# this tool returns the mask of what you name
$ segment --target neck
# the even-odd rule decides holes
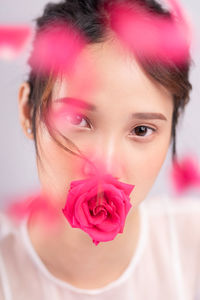
[[[141,223],[139,209],[132,207],[132,209],[129,213],[126,220],[123,233],[117,235],[113,241],[107,242],[100,242],[97,246],[93,244],[92,240],[86,233],[79,229],[71,228],[64,216],[62,216],[57,230],[47,232],[46,230],[42,230],[42,223],[32,214],[29,219],[27,225],[29,235],[34,248],[40,258],[52,275],[77,287],[77,288],[88,289],[93,289],[100,288],[109,283],[117,279],[127,267],[135,252],[138,242]]]

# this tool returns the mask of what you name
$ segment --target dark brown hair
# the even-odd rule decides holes
[[[107,17],[103,8],[107,5],[112,4],[113,0],[67,0],[57,3],[48,3],[45,8],[42,16],[36,19],[36,30],[35,41],[40,31],[46,26],[58,21],[66,22],[66,24],[70,24],[78,29],[87,39],[88,43],[99,43],[105,41],[107,37],[106,33],[108,29],[105,21]],[[172,155],[172,159],[176,159],[176,127],[180,113],[183,113],[185,106],[189,100],[189,93],[192,87],[189,81],[190,58],[188,56],[188,60],[183,63],[178,65],[172,62],[165,64],[158,61],[143,59],[141,60],[138,58],[140,64],[145,72],[154,80],[158,82],[170,91],[174,100],[174,105],[171,136],[173,141]],[[52,137],[53,137],[57,144],[70,153],[75,154],[75,152],[64,146],[60,141],[55,138],[54,131],[48,123],[48,121],[45,116],[51,99],[51,93],[54,82],[53,75],[46,76],[35,72],[31,69],[27,82],[30,84],[31,90],[29,100],[29,104],[32,111],[32,127],[34,135],[35,145],[37,155],[39,156],[37,144],[36,123],[36,117],[44,121]],[[116,0],[113,2],[127,2],[131,4],[140,4],[149,12],[153,14],[162,15],[170,18],[171,14],[161,7],[162,6],[153,0]],[[77,154],[81,152],[67,139],[68,138],[61,136],[77,150]],[[29,63],[32,69],[30,56]],[[33,49],[32,56],[34,52],[34,42],[33,45]]]

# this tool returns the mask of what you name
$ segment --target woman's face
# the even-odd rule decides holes
[[[62,134],[68,138],[95,164],[104,163],[106,171],[123,182],[135,185],[131,195],[131,202],[135,207],[144,199],[150,190],[158,174],[165,159],[171,139],[171,130],[173,107],[173,101],[171,95],[164,88],[147,77],[135,60],[122,49],[113,43],[107,42],[88,47],[85,53],[89,59],[89,65],[87,70],[80,66],[84,63],[81,58],[77,70],[81,72],[82,88],[78,88],[74,79],[67,78],[56,82],[53,89],[52,112],[63,109],[63,114],[59,123],[58,128]],[[41,121],[37,127],[39,153],[43,164],[38,161],[39,177],[43,190],[51,196],[55,196],[58,205],[64,206],[70,182],[74,180],[86,178],[90,171],[90,165],[83,160],[71,154],[59,147],[51,137]],[[90,81],[93,79],[91,88],[84,88],[84,78]],[[73,147],[65,141],[57,136],[59,140],[67,147],[75,151]]]

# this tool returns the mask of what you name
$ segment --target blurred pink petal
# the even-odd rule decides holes
[[[32,29],[28,26],[12,26],[0,25],[0,58],[3,59],[7,60],[12,59],[18,56],[23,50],[28,40],[31,35]]]
[[[44,226],[48,229],[58,226],[59,218],[58,212],[48,199],[44,195],[38,194],[37,195],[33,195],[24,199],[23,199],[16,201],[9,206],[6,210],[7,214],[17,222],[27,217],[33,213],[37,218],[39,217],[42,221]]]
[[[48,122],[51,128],[53,128],[57,130],[64,135],[68,134],[71,128],[72,129],[73,127],[73,123],[77,122],[76,121],[76,118],[80,115],[78,107],[71,105],[71,101],[76,102],[76,100],[72,98],[63,98],[59,99],[55,99],[52,105],[51,110],[49,110],[48,117]]]
[[[200,169],[198,161],[198,159],[189,155],[187,155],[180,161],[179,162],[175,160],[172,166],[172,168],[170,172],[170,175],[172,183],[174,189],[178,194],[182,194],[183,193],[189,189],[194,187],[199,188],[200,186]]]
[[[180,22],[185,23],[185,26],[189,28],[189,24],[187,20],[186,19],[186,15],[183,9],[183,8],[180,3],[176,0],[165,0],[165,1],[171,8],[171,10],[172,14],[176,15],[178,18]]]
[[[173,61],[176,63],[181,63],[188,59],[191,36],[189,36],[189,31],[185,21],[179,20],[173,16],[170,19],[165,16],[158,16],[148,12],[140,6],[135,4],[134,9],[126,5],[113,5],[110,11],[111,28],[115,31],[121,42],[136,54],[145,58],[149,58],[162,61],[163,62]]]
[[[183,8],[179,1],[175,0],[165,0],[171,8],[171,12],[174,17],[175,18],[179,19],[177,20],[182,28],[183,31],[189,48],[191,45],[193,40],[193,36],[194,30],[190,19],[186,12]]]
[[[76,61],[80,53],[85,45],[85,41],[78,31],[73,28],[69,25],[65,23],[60,22],[49,25],[39,33],[36,37],[34,45],[34,51],[32,56],[29,61],[31,65],[36,72],[40,72],[46,74],[53,72],[54,75],[56,75],[60,72],[62,73],[66,73],[73,70]]]

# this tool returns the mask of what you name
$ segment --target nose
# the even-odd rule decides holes
[[[93,146],[87,151],[87,155],[88,161],[85,161],[83,169],[83,173],[87,176],[105,174],[109,173],[110,174],[114,177],[119,179],[123,177],[125,168],[124,169],[124,164],[122,161],[122,157],[121,146],[117,139],[109,137],[110,138],[105,138],[100,141],[100,140]]]

